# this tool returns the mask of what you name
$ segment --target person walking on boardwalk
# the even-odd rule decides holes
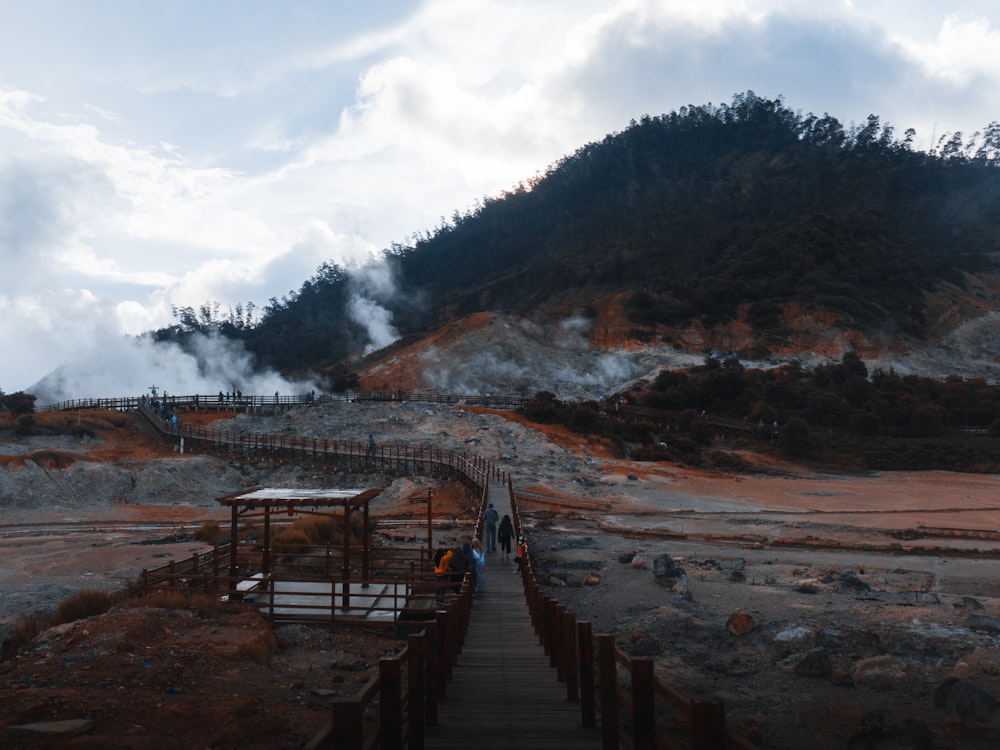
[[[436,553],[434,558],[435,566],[434,572],[438,585],[436,589],[437,603],[439,604],[443,603],[447,590],[445,583],[449,580],[450,573],[449,568],[453,555],[453,551],[439,548]]]
[[[515,573],[520,573],[522,569],[523,565],[527,558],[528,552],[527,540],[524,536],[518,537],[518,543],[515,560],[516,566]]]
[[[496,546],[497,526],[499,519],[499,515],[491,501],[487,509],[484,514],[484,532],[486,540],[486,553],[492,553],[496,552]]]
[[[478,538],[474,538],[471,543],[472,597],[476,597],[485,590],[485,555],[482,548],[482,543]]]
[[[461,547],[455,547],[452,551],[452,555],[449,562],[449,566],[450,579],[452,583],[454,592],[459,594],[465,574],[469,570],[471,562],[471,545],[467,542]]]
[[[498,537],[502,554],[502,560],[510,560],[512,541],[514,537],[514,529],[513,524],[509,515],[505,514],[499,525]]]

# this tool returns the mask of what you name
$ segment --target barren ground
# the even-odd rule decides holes
[[[656,656],[660,674],[686,693],[723,698],[729,719],[769,748],[842,748],[870,710],[883,710],[898,735],[926,730],[933,744],[869,745],[873,747],[996,748],[988,714],[979,719],[934,704],[934,689],[952,675],[1000,696],[1000,618],[995,539],[904,533],[934,529],[994,530],[1000,527],[1000,483],[995,476],[938,473],[833,475],[752,457],[753,473],[723,476],[615,459],[599,444],[556,430],[541,432],[503,414],[402,403],[307,408],[274,418],[239,416],[232,429],[359,438],[371,432],[380,443],[432,444],[481,454],[509,470],[522,494],[534,565],[558,599],[601,632],[615,632],[621,647]],[[142,609],[115,612],[45,632],[15,660],[0,665],[0,729],[41,720],[89,719],[93,729],[53,745],[0,734],[10,747],[300,747],[325,720],[331,695],[351,692],[366,679],[374,659],[397,644],[369,631],[326,632],[295,625],[273,630],[253,614],[208,618],[185,612]],[[75,590],[121,586],[143,569],[204,549],[190,540],[161,543],[210,518],[225,519],[213,499],[248,485],[323,486],[332,479],[292,467],[250,466],[199,456],[162,455],[139,434],[122,428],[93,439],[10,441],[0,446],[0,624],[49,609]],[[373,512],[396,513],[428,485],[421,478],[332,477],[333,481],[386,485]],[[672,586],[658,584],[653,562],[664,554],[681,566],[685,582]],[[741,635],[726,627],[733,614],[747,615]],[[461,517],[466,511],[459,502],[441,512]]]

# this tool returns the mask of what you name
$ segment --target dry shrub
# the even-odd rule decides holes
[[[295,522],[290,528],[300,531],[305,534],[312,544],[321,545],[333,543],[339,543],[342,539],[340,518],[335,521],[331,517],[309,516]]]
[[[297,531],[305,535],[313,545],[339,545],[343,543],[343,518],[335,516],[312,515],[297,520],[287,529]],[[350,517],[351,541],[360,543],[363,537],[364,519],[360,514],[355,514]]]
[[[306,552],[313,543],[305,531],[294,526],[282,530],[275,534],[272,544],[276,551],[289,554],[300,554]]]
[[[205,592],[196,592],[164,589],[151,591],[147,596],[130,599],[122,606],[131,607],[150,607],[162,609],[185,610],[191,610],[202,616],[210,616],[217,615],[226,609],[226,603],[216,596]]]
[[[35,617],[23,617],[16,622],[10,637],[4,640],[0,660],[7,660],[11,658],[25,645],[31,642],[43,629],[43,623]]]
[[[216,545],[224,540],[224,535],[219,522],[212,520],[204,522],[201,527],[195,531],[193,535],[194,539],[210,544]]]
[[[82,591],[60,603],[48,626],[53,626],[67,623],[93,616],[103,614],[111,608],[121,596],[101,590],[92,589]]]

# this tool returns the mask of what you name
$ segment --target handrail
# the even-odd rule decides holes
[[[660,731],[656,723],[658,701],[685,715],[690,729],[689,745],[692,750],[753,750],[753,744],[726,726],[724,706],[721,701],[693,699],[665,682],[654,673],[654,659],[629,656],[615,646],[614,635],[607,634],[593,635],[589,621],[577,621],[574,613],[543,592],[534,575],[530,555],[521,569],[526,598],[536,633],[557,672],[558,679],[566,684],[568,700],[580,703],[582,727],[597,727],[597,715],[601,717],[602,745],[605,750],[616,750],[623,745],[638,750],[651,750],[656,747]],[[626,691],[619,690],[617,673],[619,666],[629,674],[631,688]],[[631,736],[626,735],[625,723],[619,721],[620,710],[630,715]]]
[[[333,700],[332,720],[316,734],[305,750],[366,750],[375,746],[385,750],[424,747],[425,726],[436,726],[438,719],[438,704],[446,695],[446,685],[458,660],[465,637],[471,609],[471,579],[467,572],[462,583],[460,593],[417,633],[408,635],[408,644],[395,655],[379,658],[379,673],[354,694]],[[365,732],[365,714],[374,712],[377,698],[377,733]],[[403,675],[404,663],[406,667],[406,680]]]

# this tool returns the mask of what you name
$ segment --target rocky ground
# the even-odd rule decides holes
[[[276,417],[237,417],[232,429],[362,439],[370,432],[379,444],[425,444],[483,455],[510,471],[522,500],[535,565],[552,594],[601,632],[615,632],[620,647],[656,657],[659,674],[687,694],[722,697],[730,720],[767,748],[993,748],[999,743],[994,696],[1000,695],[1000,607],[992,531],[1000,526],[996,477],[939,473],[832,475],[746,455],[754,469],[741,476],[690,472],[674,466],[633,464],[613,457],[604,445],[558,430],[539,431],[505,414],[396,402],[307,408]],[[120,611],[43,633],[21,657],[0,666],[2,726],[53,719],[85,719],[105,728],[131,710],[134,729],[100,741],[147,747],[301,747],[303,737],[322,723],[331,694],[350,690],[370,660],[394,646],[374,633],[328,634],[298,627],[274,633],[248,613],[222,619],[185,612]],[[331,479],[298,468],[249,465],[192,455],[158,457],[138,431],[116,458],[86,460],[108,447],[108,437],[66,438],[64,443],[6,441],[0,451],[0,501],[3,505],[0,615],[10,627],[21,613],[44,610],[75,589],[119,585],[168,556],[189,556],[199,545],[172,533],[221,515],[213,499],[249,485],[320,486]],[[372,511],[388,513],[428,485],[422,478],[338,477],[336,481],[386,484]],[[925,535],[930,528],[979,530],[984,538]],[[84,733],[60,747],[84,747],[97,735]],[[883,744],[858,744],[881,733]],[[459,504],[444,513],[463,514]]]

